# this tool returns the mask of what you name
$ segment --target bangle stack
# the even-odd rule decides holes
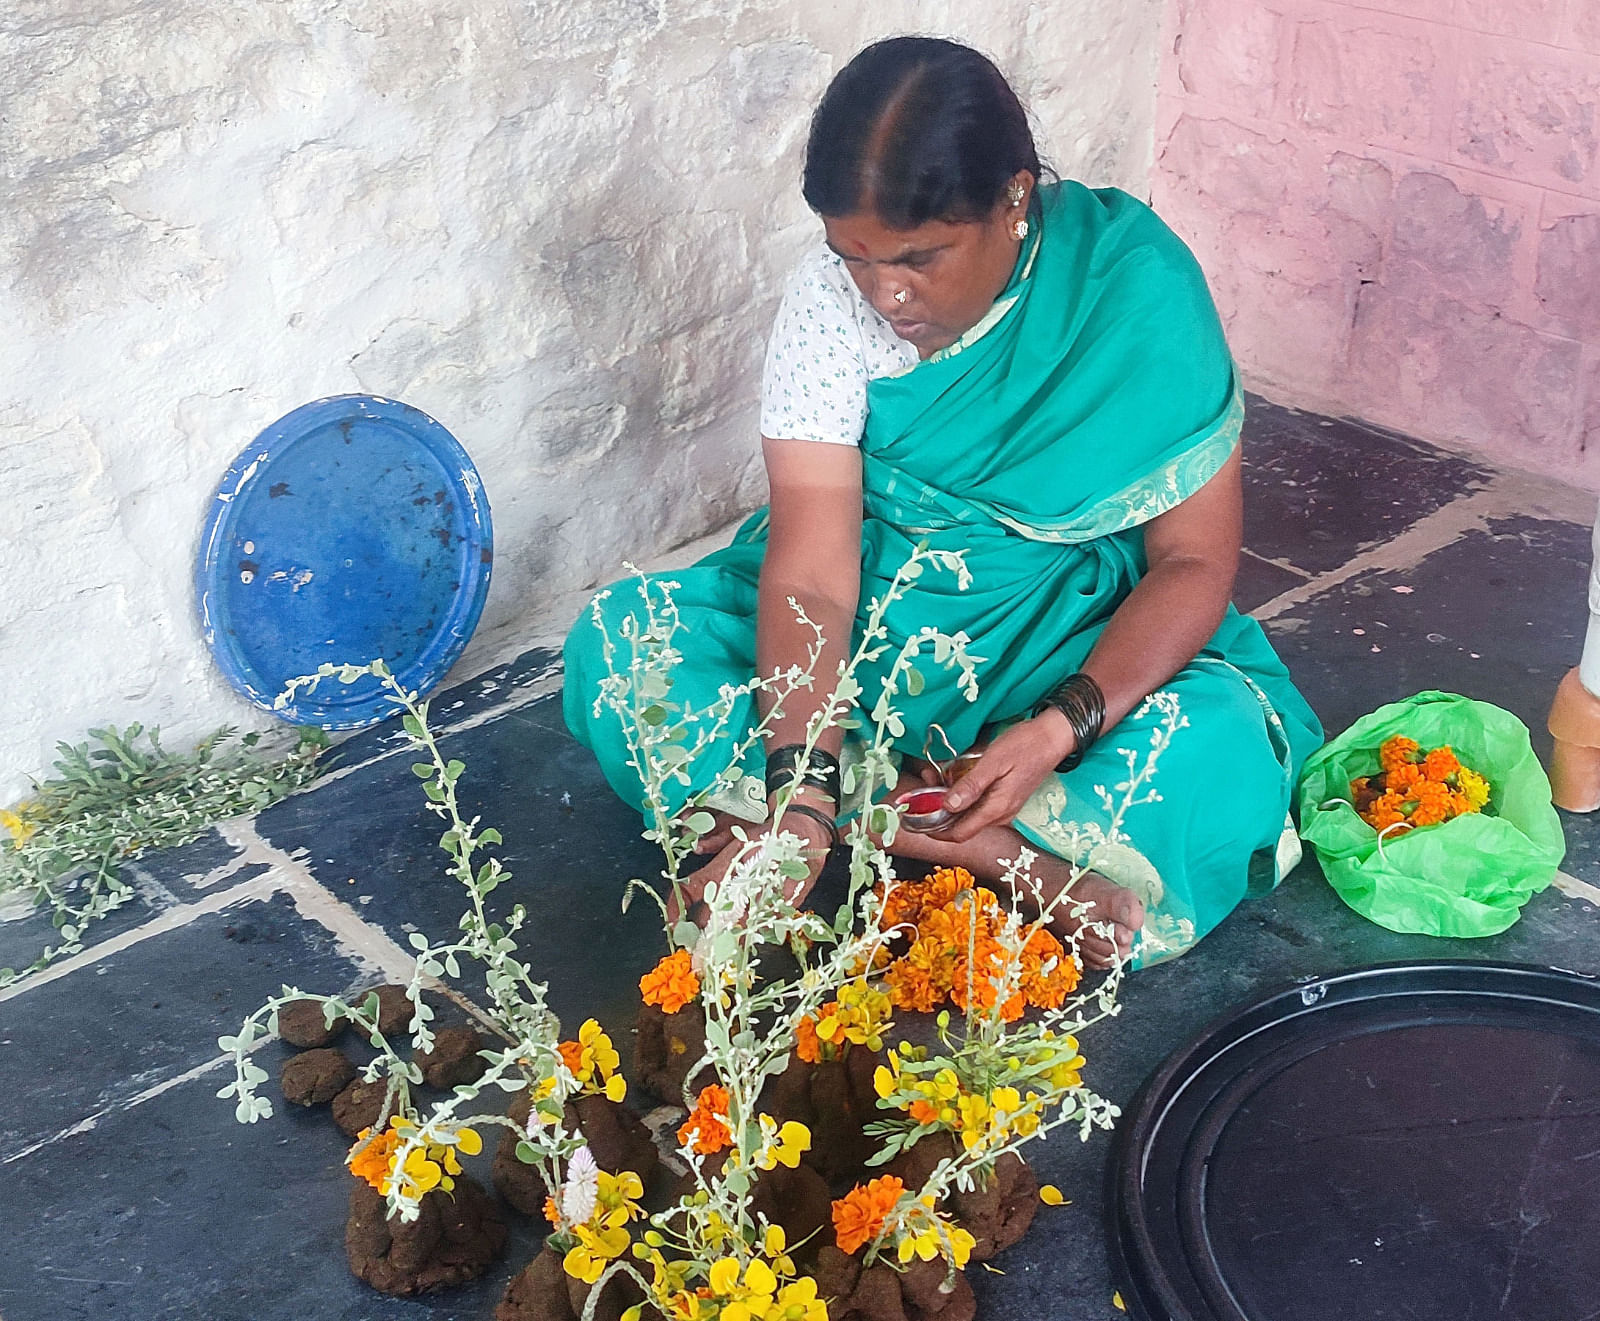
[[[1101,734],[1104,724],[1106,709],[1104,694],[1097,682],[1088,674],[1080,672],[1072,675],[1049,692],[1034,710],[1034,715],[1049,707],[1055,707],[1067,718],[1074,734],[1074,748],[1056,767],[1057,773],[1066,773],[1080,764],[1084,756]]]
[[[784,808],[785,812],[805,816],[825,826],[829,833],[829,846],[838,845],[839,837],[836,819],[819,805],[796,801],[795,795],[808,790],[819,792],[834,807],[838,803],[841,790],[841,774],[838,758],[820,749],[807,750],[804,744],[789,744],[772,750],[767,757],[765,781],[769,804],[780,791],[793,790]]]

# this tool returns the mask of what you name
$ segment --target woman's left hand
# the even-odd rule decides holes
[[[1009,727],[984,749],[971,770],[946,794],[945,805],[959,816],[947,826],[933,835],[937,838],[961,844],[988,827],[1009,824],[1049,773],[1073,750],[1073,734],[1069,723],[1060,711],[1051,707],[1033,718]]]

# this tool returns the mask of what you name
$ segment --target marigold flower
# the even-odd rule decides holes
[[[1422,766],[1414,763],[1406,763],[1398,766],[1385,774],[1385,789],[1390,792],[1403,792],[1425,782],[1427,777]]]
[[[402,1165],[396,1169],[399,1146],[416,1130],[412,1121],[402,1116],[393,1116],[385,1132],[374,1135],[370,1128],[362,1130],[347,1160],[351,1172],[386,1197],[397,1182],[404,1196],[419,1198],[437,1187],[446,1192],[454,1191],[454,1176],[463,1173],[456,1149],[473,1156],[482,1150],[481,1135],[467,1126],[448,1134],[431,1134],[409,1151]]]
[[[897,961],[888,969],[885,979],[895,1009],[917,1012],[933,1012],[947,992],[935,986],[927,971],[907,959]]]
[[[640,979],[640,991],[645,1004],[657,1006],[667,1013],[675,1013],[698,998],[701,988],[699,979],[692,969],[692,960],[689,951],[680,949],[668,955]]]
[[[356,1146],[348,1157],[348,1165],[353,1175],[364,1180],[375,1190],[383,1190],[399,1137],[398,1131],[392,1127],[375,1135],[370,1127],[360,1132]]]
[[[896,1176],[886,1175],[857,1186],[842,1198],[832,1203],[832,1218],[838,1247],[848,1255],[879,1237],[886,1219],[905,1191],[903,1182]]]
[[[1379,757],[1382,768],[1387,772],[1393,771],[1414,761],[1421,748],[1416,741],[1404,736],[1397,735],[1387,740],[1381,745]]]
[[[805,1063],[817,1063],[822,1059],[821,1044],[818,1038],[815,1018],[807,1014],[799,1020],[796,1029],[796,1042],[795,1053]]]
[[[1449,745],[1443,745],[1428,752],[1422,761],[1422,771],[1429,780],[1443,781],[1461,769],[1461,764]]]
[[[681,1144],[692,1147],[698,1155],[711,1155],[732,1145],[732,1134],[727,1122],[729,1099],[727,1089],[713,1083],[702,1089],[697,1099],[695,1108],[678,1130],[678,1137]]]
[[[1490,787],[1485,777],[1463,766],[1457,773],[1457,785],[1461,794],[1472,807],[1471,810],[1478,811],[1488,804],[1490,793]]]

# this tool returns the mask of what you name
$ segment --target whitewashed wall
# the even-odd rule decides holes
[[[1044,151],[1066,174],[1147,190],[1160,0],[846,0],[8,0],[0,9],[0,671],[0,805],[49,764],[53,743],[101,722],[158,721],[177,741],[225,721],[258,726],[271,721],[235,699],[213,670],[192,616],[191,567],[211,490],[228,463],[258,430],[300,402],[358,390],[402,398],[439,418],[474,455],[492,502],[498,544],[493,590],[468,664],[510,640],[557,596],[722,523],[763,498],[754,422],[762,340],[787,268],[819,231],[798,194],[807,113],[834,70],[866,41],[905,30],[952,35],[986,48],[1012,76],[1038,119]]]

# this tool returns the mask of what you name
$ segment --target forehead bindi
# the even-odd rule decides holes
[[[945,233],[933,234],[926,232],[926,226],[910,232],[891,230],[875,221],[853,218],[846,221],[830,221],[826,223],[827,244],[838,255],[847,259],[889,264],[896,264],[923,259],[952,246],[953,237]]]

